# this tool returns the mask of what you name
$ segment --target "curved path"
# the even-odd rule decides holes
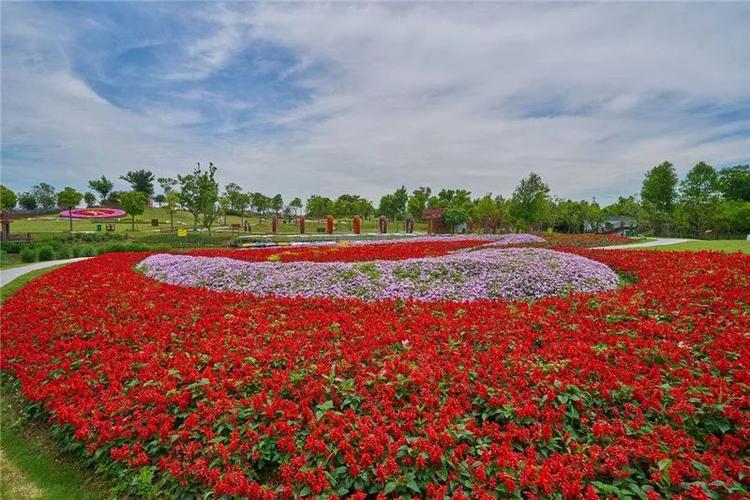
[[[92,258],[90,257],[80,257],[78,258],[65,259],[31,263],[31,264],[0,270],[0,286],[4,286],[19,277],[33,271],[59,265],[71,263]]]
[[[620,245],[597,247],[594,249],[621,249],[644,248],[652,247],[669,245],[687,242],[696,240],[684,238],[657,238],[651,241],[640,243],[635,243]]]

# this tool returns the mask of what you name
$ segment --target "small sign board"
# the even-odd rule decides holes
[[[185,228],[178,228],[177,232],[177,236],[180,237],[186,237],[187,235],[187,229]]]

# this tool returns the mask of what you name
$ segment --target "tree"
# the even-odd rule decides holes
[[[262,216],[266,214],[269,209],[271,205],[271,199],[261,193],[257,192],[251,194],[250,197],[251,204],[255,210],[256,213]]]
[[[750,201],[750,165],[738,165],[731,167],[727,167],[720,170],[718,174],[719,178],[719,188],[723,195],[728,200],[733,200]]]
[[[495,201],[490,194],[488,194],[478,200],[478,201],[472,211],[472,218],[479,224],[480,224],[485,232],[489,231],[496,232],[502,221],[502,215],[500,209]]]
[[[197,230],[199,214],[200,214],[199,193],[197,178],[195,174],[189,174],[187,175],[178,175],[178,180],[180,188],[178,195],[178,201],[193,217],[193,226],[194,230]],[[200,166],[198,166],[198,171],[200,171]]]
[[[643,216],[643,209],[636,196],[632,196],[624,197],[620,196],[616,203],[610,205],[604,208],[603,211],[605,215],[616,216],[624,216],[632,218],[635,222],[636,226],[638,226]]]
[[[289,203],[289,205],[287,205],[287,209],[296,217],[300,210],[302,210],[302,200],[298,197],[294,197]]]
[[[454,207],[450,207],[442,217],[444,223],[451,227],[454,232],[456,227],[467,222],[469,215],[465,209],[461,208]]]
[[[394,220],[400,218],[405,218],[406,214],[406,207],[408,200],[408,194],[404,185],[393,193],[393,209],[395,210],[394,215]]]
[[[154,192],[154,184],[155,178],[152,172],[145,170],[139,170],[135,171],[130,171],[120,178],[130,184],[133,191],[138,191],[143,193],[148,197],[152,196]]]
[[[108,196],[106,202],[114,206],[118,206],[122,203],[121,202],[120,198],[123,192],[119,191],[114,191],[110,192]]]
[[[34,196],[37,202],[37,205],[43,210],[47,211],[55,207],[57,198],[54,187],[43,182],[32,187],[31,192]]]
[[[85,202],[87,207],[93,207],[96,203],[96,197],[93,193],[89,192],[85,192],[83,196],[83,198]]]
[[[306,213],[309,217],[318,218],[333,214],[333,202],[330,198],[319,195],[311,195],[306,202]]]
[[[18,202],[21,207],[27,210],[34,210],[38,207],[37,201],[33,194],[29,192],[23,192],[18,197]]]
[[[177,208],[179,201],[179,194],[174,191],[170,191],[165,194],[165,200],[162,208],[168,212],[170,217],[170,227],[174,230],[174,214]]]
[[[175,189],[179,182],[175,179],[170,177],[161,177],[157,179],[157,180],[165,195],[171,192]]]
[[[663,212],[670,213],[674,207],[676,196],[676,189],[678,182],[677,174],[672,164],[668,162],[665,162],[653,168],[646,173],[641,190],[641,198],[644,203],[655,209]]]
[[[57,202],[58,206],[63,207],[69,210],[69,223],[70,221],[69,231],[73,232],[73,225],[72,210],[81,202],[83,195],[71,187],[65,187],[57,196]]]
[[[185,176],[177,176],[180,184],[180,203],[194,216],[194,226],[196,229],[199,222],[206,228],[210,237],[212,226],[220,214],[220,209],[218,205],[219,189],[215,176],[217,168],[211,161],[207,170],[202,170],[199,162],[193,173]]]
[[[381,197],[377,211],[378,215],[384,215],[390,219],[394,219],[397,212],[397,210],[394,206],[394,200],[392,194],[386,194]]]
[[[549,204],[549,188],[538,174],[531,172],[528,177],[522,179],[512,195],[511,213],[523,223],[535,227],[544,220]]]
[[[100,202],[103,204],[112,190],[113,188],[113,183],[104,176],[100,177],[102,178],[91,180],[88,183],[89,187],[98,193],[100,197]]]
[[[427,202],[431,194],[431,187],[420,187],[412,192],[412,196],[408,198],[407,207],[408,213],[416,220],[422,220],[422,214],[427,205]]]
[[[719,176],[714,168],[704,162],[700,162],[693,167],[680,184],[680,197],[682,216],[687,223],[686,225],[691,228],[695,236],[700,237],[708,225],[717,208],[720,197],[720,187]]]
[[[354,213],[364,218],[369,220],[371,218],[375,211],[373,204],[368,200],[364,198],[359,197],[354,203]]]
[[[7,187],[0,185],[0,209],[3,211],[11,211],[16,206],[17,202],[17,197],[15,193]]]
[[[120,199],[122,204],[123,210],[132,217],[131,224],[132,224],[131,229],[135,232],[135,217],[144,213],[147,201],[147,195],[141,191],[133,191],[129,192],[125,192],[120,195]]]
[[[223,224],[227,226],[227,216],[231,208],[231,204],[230,199],[226,196],[219,196],[218,201],[220,212],[223,217]]]
[[[500,224],[503,225],[509,224],[512,222],[510,212],[511,201],[503,198],[503,197],[499,195],[494,198],[494,201],[499,211],[501,220]]]
[[[392,220],[397,220],[400,218],[404,218],[406,213],[406,207],[408,200],[408,194],[404,186],[402,186],[393,193],[384,195],[381,199],[379,204],[378,213],[387,217]]]
[[[281,194],[275,194],[271,199],[270,203],[270,207],[274,214],[278,215],[283,211],[284,205],[283,199]]]
[[[301,210],[303,206],[302,203],[301,199],[298,197],[294,197],[290,202],[288,206],[293,212],[295,217],[297,216],[299,210]]]
[[[352,217],[356,215],[365,215],[369,208],[369,202],[358,195],[346,194],[342,194],[333,202],[332,213],[338,217]]]
[[[225,196],[229,202],[229,212],[236,215],[242,215],[245,211],[250,203],[250,195],[246,194],[238,184],[234,183],[228,183],[225,188]]]

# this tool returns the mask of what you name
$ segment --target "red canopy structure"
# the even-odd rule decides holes
[[[84,219],[95,219],[119,217],[126,215],[126,212],[120,209],[110,208],[87,208],[83,209],[62,210],[59,215],[62,217]]]

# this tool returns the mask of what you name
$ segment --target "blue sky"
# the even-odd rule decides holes
[[[21,191],[41,181],[85,189],[87,180],[103,174],[115,179],[127,170],[146,168],[170,176],[190,170],[196,161],[217,163],[223,182],[238,182],[249,190],[292,195],[360,193],[375,199],[397,186],[468,187],[476,196],[489,192],[507,195],[528,171],[540,172],[558,196],[604,200],[637,192],[645,170],[668,159],[683,172],[702,159],[719,166],[750,162],[750,4],[414,4],[84,3],[2,3],[2,183]]]

